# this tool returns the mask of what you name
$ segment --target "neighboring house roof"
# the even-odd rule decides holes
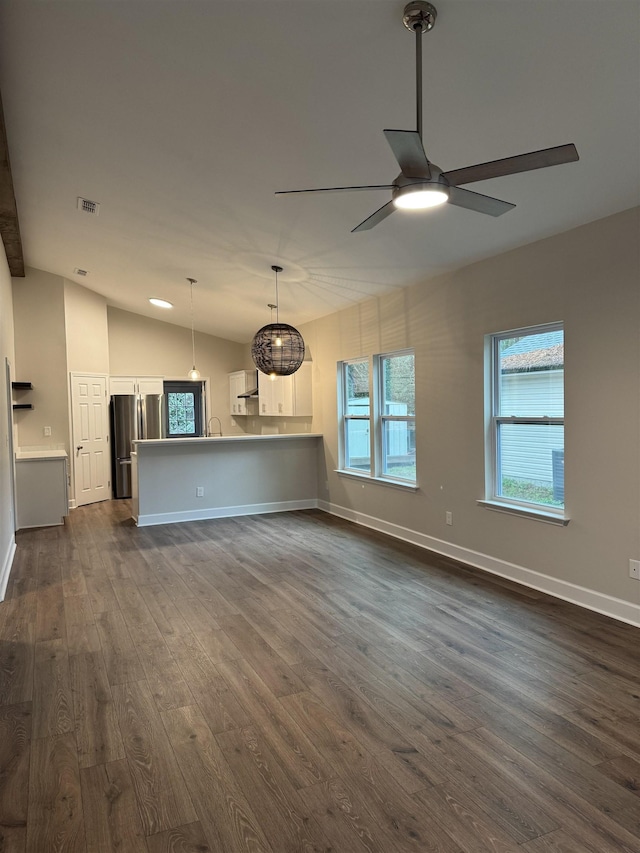
[[[564,359],[563,330],[548,332],[524,337],[505,349],[500,357],[501,373],[521,372],[527,370],[546,370],[563,367]]]

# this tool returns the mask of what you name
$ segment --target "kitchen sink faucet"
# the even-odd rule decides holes
[[[209,420],[207,426],[207,437],[218,436],[222,437],[222,433],[221,422],[219,418],[213,415]],[[217,420],[219,427],[219,431],[215,433],[211,433],[211,421]]]

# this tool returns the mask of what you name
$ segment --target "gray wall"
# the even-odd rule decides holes
[[[455,547],[529,569],[568,584],[640,606],[640,584],[628,577],[628,558],[640,559],[640,261],[638,252],[639,212],[636,208],[481,262],[414,287],[361,303],[301,328],[313,360],[314,419],[304,427],[324,434],[324,468],[319,477],[320,497],[330,506],[413,531]],[[566,508],[572,522],[565,528],[488,511],[475,503],[484,494],[483,345],[485,334],[559,320],[565,323],[566,417],[565,446]],[[409,493],[372,483],[362,484],[337,475],[336,361],[410,346],[416,350],[418,493]],[[42,272],[33,290],[34,281],[16,280],[16,375],[41,385],[49,368],[46,358],[64,361],[64,310],[57,298],[59,278]],[[111,373],[183,373],[190,365],[190,334],[182,328],[109,309],[109,356]],[[247,347],[198,335],[196,343],[199,369],[215,375],[219,409],[228,411],[226,373],[247,364]],[[5,264],[0,271],[1,339],[2,352],[12,354],[12,329],[5,310],[11,300]],[[34,429],[43,423],[58,424],[58,402],[43,396]],[[2,507],[6,506],[9,464],[3,441],[0,462]],[[36,315],[43,331],[36,354],[25,341],[38,339],[31,330]],[[0,526],[0,549],[6,549],[12,537],[3,514]],[[52,379],[66,400],[67,376]],[[445,526],[445,511],[453,511],[454,527]],[[53,299],[49,316],[39,298]],[[293,421],[286,430],[301,431]]]
[[[162,375],[169,379],[185,380],[192,365],[191,333],[189,329],[110,307],[108,311],[108,323],[110,370],[112,375]],[[243,367],[244,359],[244,345],[205,334],[196,332],[195,337],[196,366],[209,384],[210,410],[207,414],[220,417],[224,434],[246,432],[245,418],[233,422],[229,413],[229,387],[228,374]]]
[[[64,278],[39,270],[27,269],[25,278],[13,278],[13,312],[15,328],[15,373],[18,380],[32,382],[34,387],[28,398],[34,405],[33,411],[17,411],[15,417],[19,447],[63,448],[69,451],[69,405],[64,298]],[[51,426],[51,436],[44,437],[44,426]]]
[[[314,431],[325,434],[326,469],[319,493],[330,505],[368,516],[603,594],[640,605],[640,583],[629,578],[628,558],[640,559],[640,267],[638,251],[639,212],[637,208],[484,261],[405,290],[365,302],[300,328],[314,353]],[[484,494],[484,335],[554,321],[564,321],[566,410],[565,446],[566,510],[572,520],[566,528],[494,512],[475,504]],[[418,493],[410,493],[373,483],[356,482],[333,472],[338,467],[336,361],[407,347],[416,348]],[[453,512],[454,526],[445,526],[445,511]]]
[[[5,363],[7,358],[13,368],[14,356],[14,345],[11,279],[3,246],[0,250],[0,581],[5,581],[15,545],[15,521],[13,513],[11,484],[13,463],[9,450],[9,436],[12,414],[8,401],[11,396],[7,389]]]

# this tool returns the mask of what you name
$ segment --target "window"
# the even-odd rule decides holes
[[[414,357],[413,353],[378,356],[378,376],[380,384],[381,454],[380,460],[381,464],[380,469],[383,476],[405,479],[415,482],[416,478],[415,443],[415,386]]]
[[[413,351],[375,355],[372,360],[363,359],[341,362],[340,367],[340,385],[342,425],[341,469],[361,474],[372,478],[416,484],[415,423],[415,365]]]
[[[489,469],[486,499],[509,504],[514,507],[529,508],[562,515],[564,506],[564,332],[561,324],[553,324],[489,336],[491,359],[491,403]]]
[[[180,438],[202,436],[202,410],[203,382],[191,382],[165,381],[164,388],[166,404],[165,419],[166,436]]]
[[[344,398],[343,402],[344,422],[344,468],[371,473],[370,408],[370,373],[368,361],[359,360],[343,363],[343,376]]]

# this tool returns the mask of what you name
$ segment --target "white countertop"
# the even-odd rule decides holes
[[[308,439],[313,438],[315,439],[322,438],[322,434],[314,433],[298,433],[294,434],[257,435],[253,434],[201,437],[172,438],[137,440],[132,443],[139,449],[149,446],[170,446],[201,444],[211,444],[231,442],[288,440],[301,438]]]
[[[50,450],[17,450],[15,454],[16,461],[40,460],[53,459],[58,459],[67,458],[67,452],[64,450],[48,449]]]

